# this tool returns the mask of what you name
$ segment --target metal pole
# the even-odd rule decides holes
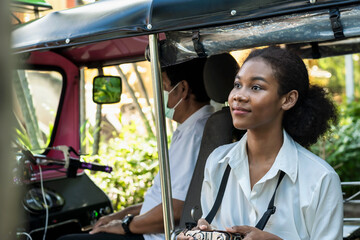
[[[352,102],[354,98],[354,73],[353,60],[352,55],[345,55],[345,69],[346,91],[347,102]]]
[[[97,104],[96,117],[95,127],[94,136],[93,151],[92,155],[97,155],[99,151],[100,137],[101,126],[102,118],[102,104]],[[102,67],[99,67],[98,70],[98,75],[103,75],[103,71]]]
[[[172,200],[171,184],[169,164],[166,130],[166,126],[164,109],[163,98],[163,88],[160,67],[158,52],[158,34],[153,34],[149,36],[149,40],[150,56],[153,88],[153,93],[155,101],[156,128],[157,146],[159,155],[160,175],[161,182],[162,200],[164,223],[165,236],[166,240],[170,240],[172,231],[174,230],[174,222]]]
[[[80,153],[85,154],[83,153],[87,153],[87,143],[85,142],[86,136],[86,106],[85,87],[85,79],[84,68],[81,68],[80,71],[80,96],[80,127],[82,131],[80,133]]]

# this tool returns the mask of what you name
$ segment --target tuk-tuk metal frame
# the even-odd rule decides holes
[[[166,127],[164,107],[163,92],[162,80],[158,50],[158,34],[150,34],[149,37],[150,59],[151,65],[151,70],[153,82],[153,90],[155,101],[155,112],[157,117],[156,120],[156,127],[157,145],[159,156],[159,167],[161,184],[162,192],[162,201],[164,221],[164,225],[165,235],[166,239],[170,239],[171,234],[174,230],[174,222],[172,200],[171,184],[168,151],[167,142]]]

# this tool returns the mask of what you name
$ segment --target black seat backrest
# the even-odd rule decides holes
[[[244,132],[238,130],[233,127],[232,119],[229,107],[224,107],[210,116],[205,126],[197,162],[195,168],[185,201],[182,216],[180,222],[180,228],[184,228],[186,224],[190,222],[195,223],[202,215],[200,200],[202,183],[204,175],[204,168],[208,157],[213,150],[219,146],[233,142],[240,139]],[[229,54],[212,55],[208,60],[204,69],[204,75],[205,87],[210,98],[216,102],[221,103],[225,103],[232,88],[235,77],[238,70],[238,65],[234,58]]]

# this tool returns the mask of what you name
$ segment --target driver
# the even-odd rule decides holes
[[[162,68],[162,75],[164,91],[165,113],[167,117],[176,121],[179,125],[173,135],[169,151],[170,170],[172,190],[172,200],[175,224],[179,223],[182,212],[184,202],[195,166],[199,151],[203,132],[205,124],[208,118],[214,111],[213,107],[209,105],[210,100],[206,93],[203,80],[203,69],[207,58],[198,58],[186,62],[171,66]],[[128,207],[118,212],[100,218],[94,227],[90,234],[74,234],[61,237],[57,240],[83,240],[87,239],[92,240],[98,239],[105,240],[119,239],[148,240],[157,240],[164,239],[164,231],[160,181],[159,173],[154,180],[153,186],[148,189],[143,203]]]

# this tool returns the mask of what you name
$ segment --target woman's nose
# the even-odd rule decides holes
[[[232,95],[233,100],[238,101],[248,101],[249,99],[248,95],[243,91],[236,91],[233,95],[233,97]]]

